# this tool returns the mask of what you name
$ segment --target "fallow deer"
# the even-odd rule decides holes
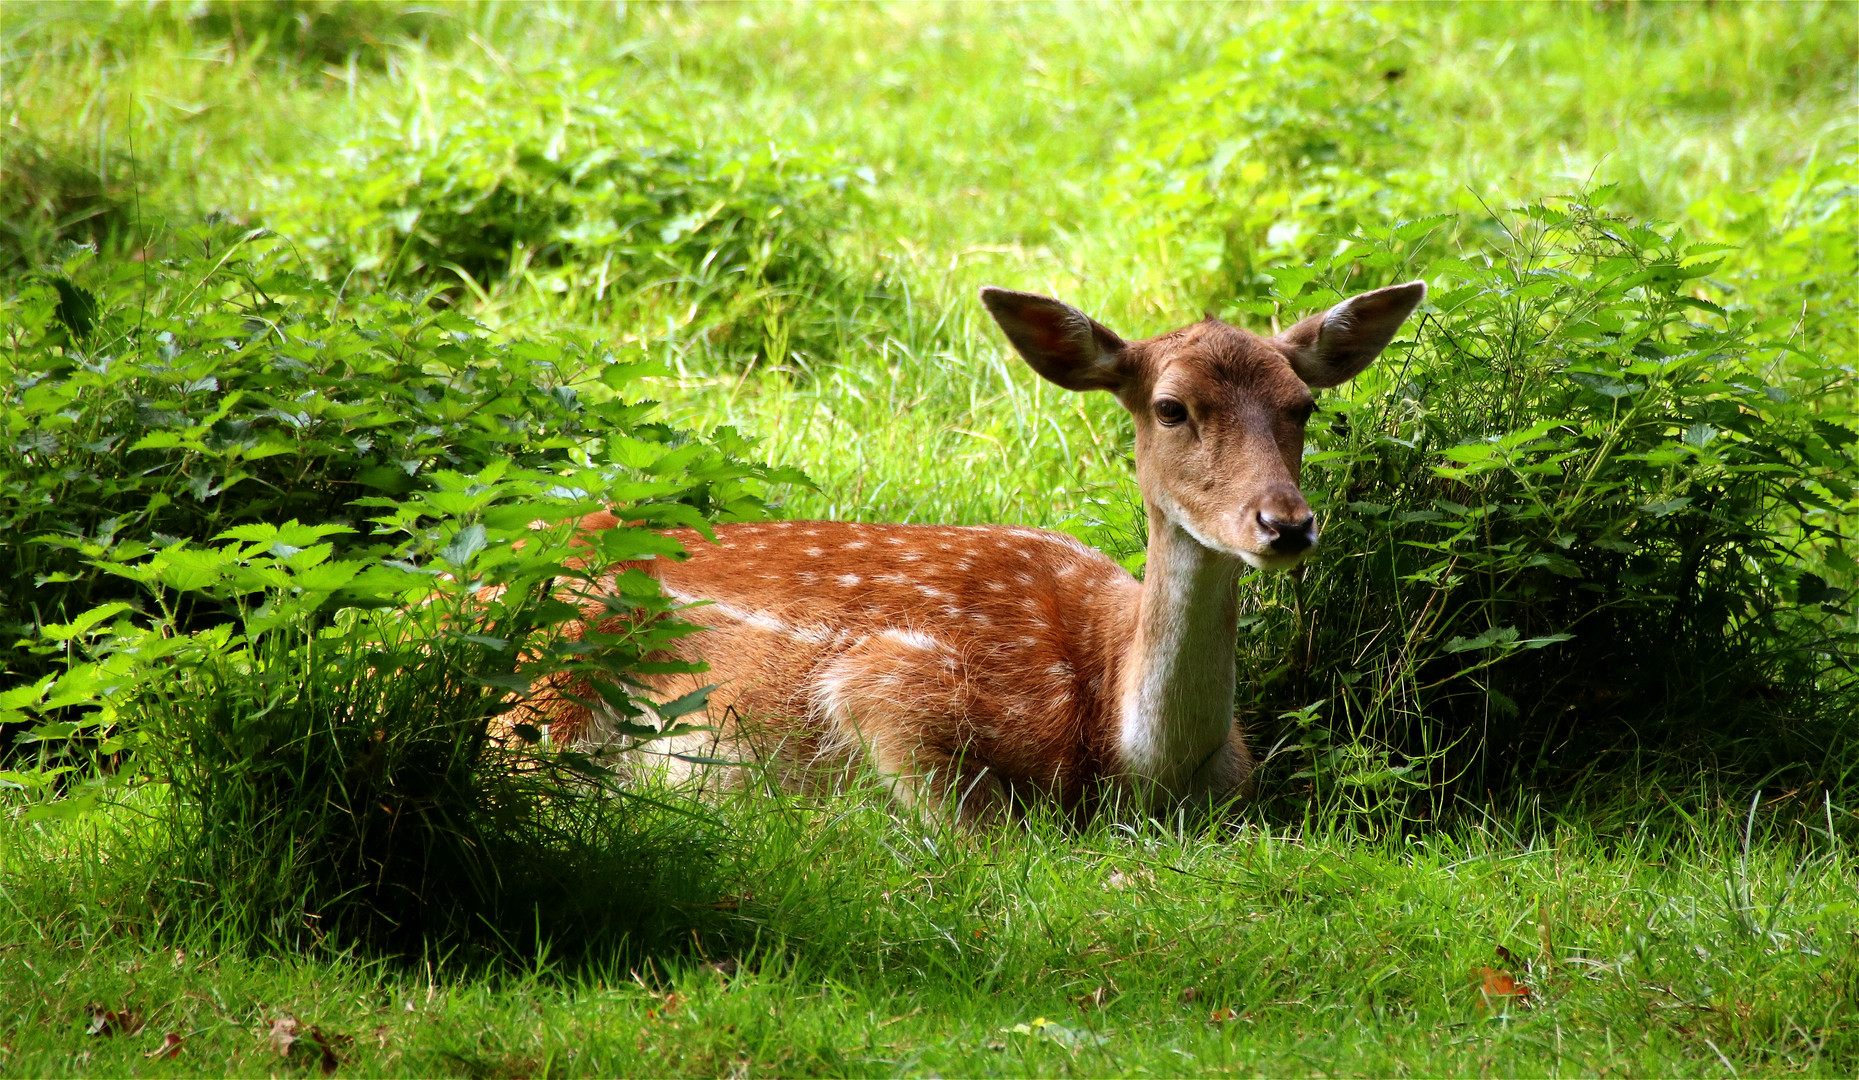
[[[1147,340],[1128,342],[1071,306],[1043,296],[989,287],[980,298],[1025,361],[1042,377],[1070,391],[1111,391],[1135,419],[1135,467],[1149,522],[1144,580],[1066,534],[1013,526],[952,527],[799,521],[718,525],[716,544],[679,532],[690,558],[626,564],[651,573],[701,630],[682,640],[679,655],[708,662],[708,673],[651,679],[659,702],[712,683],[707,733],[672,738],[669,749],[744,762],[771,754],[789,763],[866,761],[905,805],[952,806],[962,819],[989,818],[1031,797],[1049,797],[1075,812],[1109,788],[1145,809],[1180,800],[1222,800],[1245,792],[1254,763],[1234,718],[1238,584],[1247,567],[1275,572],[1295,566],[1318,542],[1318,526],[1298,483],[1312,388],[1335,387],[1370,365],[1426,294],[1416,281],[1357,295],[1266,338],[1210,318]],[[600,741],[602,724],[584,705],[590,695],[556,693],[539,701],[556,742]],[[595,514],[583,528],[611,527],[614,518]]]

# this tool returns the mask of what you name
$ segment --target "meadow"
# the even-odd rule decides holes
[[[1859,649],[1854,351],[1859,347],[1859,6],[1844,4],[405,4],[9,3],[0,17],[0,756],[0,1071],[29,1075],[1132,1074],[1852,1075],[1859,1067]],[[624,710],[626,677],[661,638],[617,637],[595,656],[553,638],[567,529],[531,529],[609,504],[637,523],[601,541],[610,558],[658,551],[654,526],[773,517],[1032,525],[1071,532],[1141,573],[1144,539],[1128,419],[1107,395],[1068,394],[1032,375],[975,300],[986,283],[1059,296],[1130,338],[1212,315],[1265,331],[1365,289],[1420,276],[1431,298],[1374,369],[1318,401],[1303,484],[1327,526],[1322,555],[1292,575],[1243,581],[1239,718],[1264,761],[1256,799],[1211,813],[1082,825],[1042,814],[984,831],[898,813],[868,776],[802,795],[766,783],[716,798],[625,783],[575,750],[536,745],[519,769],[483,733],[507,695],[565,671],[596,676]]]

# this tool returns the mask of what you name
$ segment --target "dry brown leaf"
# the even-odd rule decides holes
[[[86,1031],[89,1036],[125,1034],[133,1035],[141,1031],[144,1026],[143,1021],[131,1010],[111,1010],[95,1003],[86,1008],[90,1018]]]
[[[320,1052],[320,1069],[324,1076],[334,1075],[341,1061],[335,1051],[336,1046],[345,1046],[353,1041],[351,1037],[342,1035],[327,1035],[318,1027],[312,1026],[309,1031],[309,1036]]]
[[[1224,1006],[1213,1011],[1210,1017],[1210,1023],[1224,1023],[1237,1019],[1238,1015],[1234,1008]]]
[[[170,1032],[165,1035],[161,1044],[155,1049],[144,1054],[148,1058],[172,1058],[178,1055],[184,1042],[183,1036]]]
[[[684,1000],[684,996],[673,990],[660,998],[660,1006],[647,1010],[647,1019],[667,1017],[677,1010]]]
[[[271,1026],[268,1037],[271,1043],[281,1057],[288,1057],[291,1047],[297,1040],[298,1020],[287,1016],[275,1020]]]
[[[1509,971],[1480,966],[1474,973],[1473,980],[1478,985],[1480,996],[1479,1007],[1484,1010],[1514,1004],[1526,1007],[1530,1004],[1531,990],[1527,985],[1517,981]]]

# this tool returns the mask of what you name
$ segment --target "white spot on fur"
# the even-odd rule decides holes
[[[860,575],[849,573],[841,575],[837,579],[843,587],[851,587],[860,584],[861,580]]]
[[[859,540],[845,545],[847,550],[854,550],[863,549],[869,547],[869,541]]]
[[[811,547],[806,550],[806,554],[811,557],[820,557],[824,553],[822,548],[816,547]]]
[[[1032,585],[1034,580],[1031,574],[1023,572],[1016,574],[1016,581],[1022,585]]]
[[[941,643],[934,638],[918,631],[894,628],[888,628],[880,632],[880,636],[902,645],[921,650],[936,650],[941,648]]]
[[[989,581],[987,587],[993,591],[1002,591],[1006,589],[1005,583],[1000,581]]]
[[[839,636],[831,628],[818,625],[794,625],[762,611],[745,611],[730,604],[715,602],[705,606],[700,612],[713,613],[752,628],[808,644],[824,644]]]

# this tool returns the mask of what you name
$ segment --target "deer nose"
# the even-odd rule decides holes
[[[1305,551],[1314,545],[1316,538],[1314,514],[1306,511],[1301,519],[1286,519],[1264,511],[1259,514],[1260,525],[1273,536],[1268,546],[1275,552],[1281,554],[1294,554]]]

